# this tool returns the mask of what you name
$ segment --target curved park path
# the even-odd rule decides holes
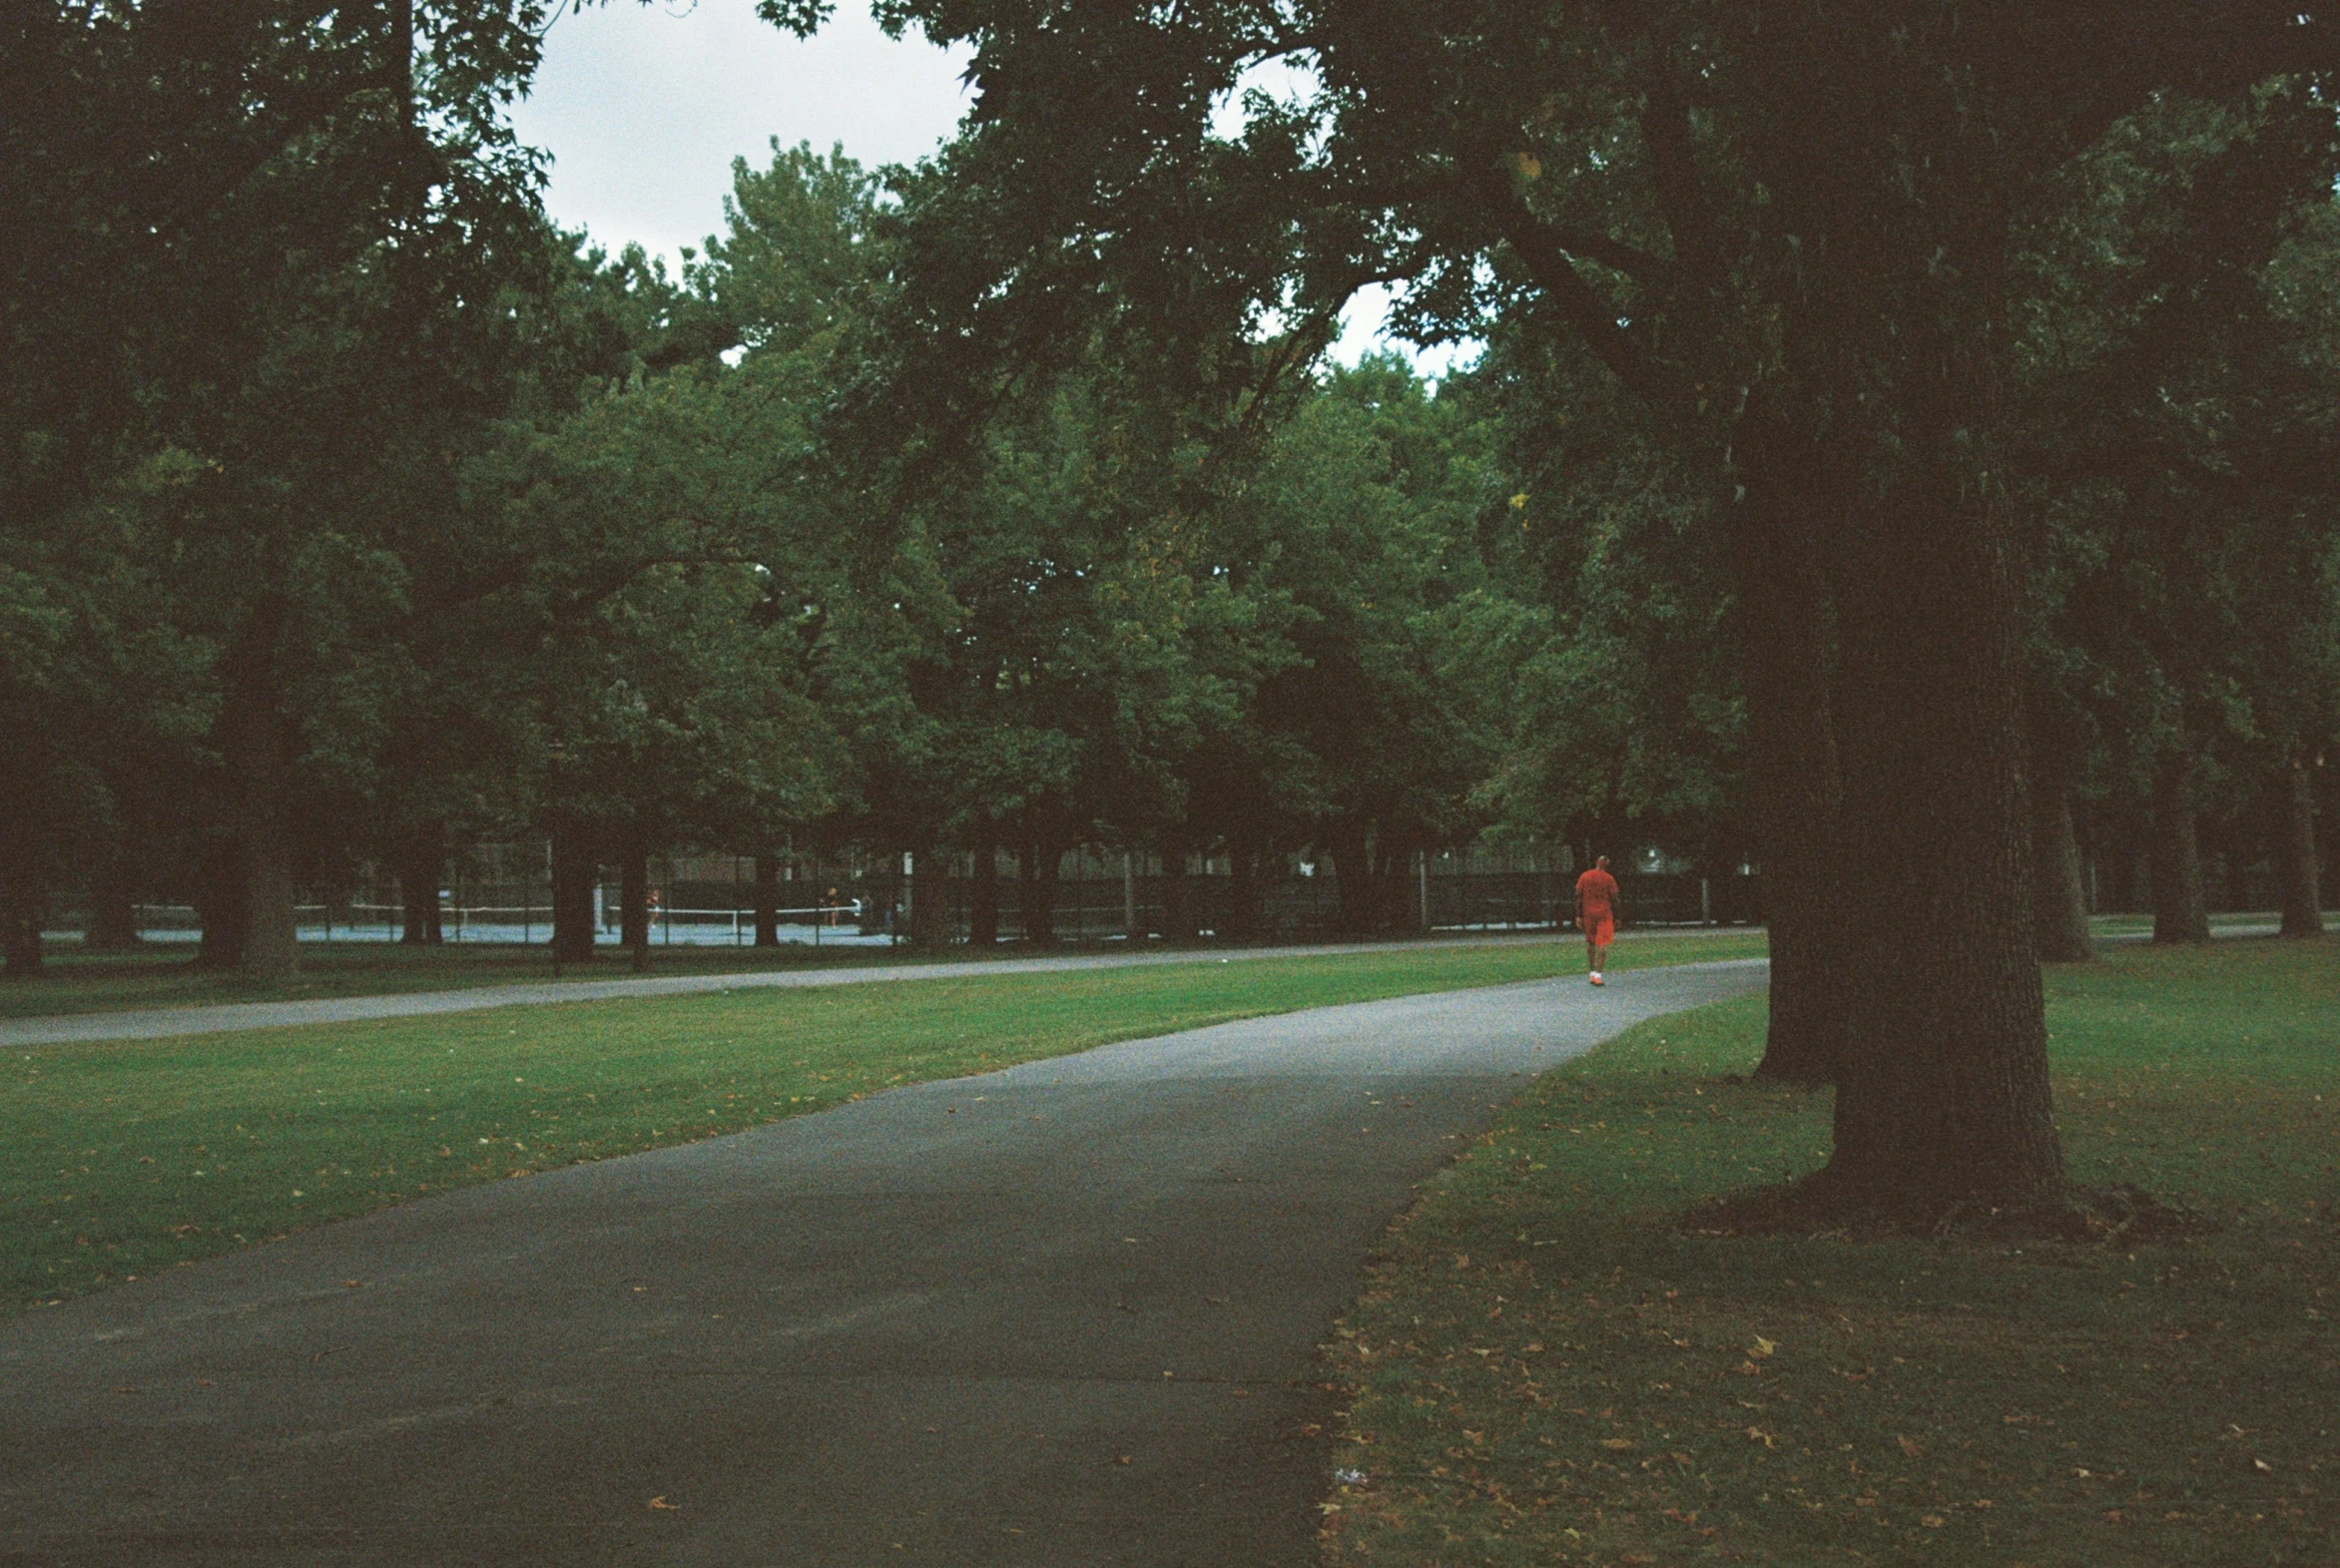
[[[1389,1220],[1528,1076],[1645,1018],[1760,988],[1763,961],[1617,971],[1606,989],[1546,981],[1330,1008],[1127,1042],[975,1078],[918,1085],[731,1137],[447,1193],[0,1323],[0,1565],[620,1565],[1233,1568],[1312,1564],[1330,1409],[1314,1349]]]
[[[926,963],[842,965],[838,967],[506,984],[442,990],[275,1002],[182,1004],[131,1010],[0,1019],[0,1049],[110,1040],[142,1039],[479,1010],[509,1006],[712,992],[763,987],[798,988],[1015,973],[1239,961],[1370,952],[1577,941],[1572,933],[1539,930],[1513,935],[1478,934],[1377,942],[1120,953],[1090,953]],[[1757,927],[1657,927],[1618,933],[1624,957],[1640,939],[1742,935]],[[2278,926],[2269,920],[2221,924],[2212,931],[2220,939],[2274,934]],[[2148,930],[2099,933],[2097,941],[2144,942]]]
[[[108,1012],[0,1019],[0,1049],[90,1041],[140,1039],[480,1010],[509,1006],[688,994],[771,987],[796,988],[1006,974],[1238,961],[1485,945],[1575,943],[1574,934],[1539,931],[1520,935],[1437,937],[1403,941],[1113,953],[1082,953],[939,962],[844,965],[833,967],[506,984],[431,991],[271,1002],[190,1004]],[[1716,926],[1619,933],[1623,944],[1653,936],[1729,936],[1757,928]]]

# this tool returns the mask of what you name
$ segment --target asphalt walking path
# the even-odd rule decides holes
[[[1464,936],[1393,942],[1006,958],[1000,959],[514,984],[435,991],[275,1002],[202,1004],[0,1021],[0,1049],[92,1041],[140,1039],[480,1010],[508,1006],[686,994],[769,987],[795,988],[1006,974],[1232,961],[1494,944],[1552,942],[1556,934],[1547,930],[1513,936]],[[1740,934],[1752,928],[1722,926],[1619,933],[1628,944],[1637,937]],[[1578,940],[1572,933],[1556,933],[1560,941]]]
[[[1393,1216],[1534,1074],[1645,1018],[1761,988],[1767,968],[1754,960],[1613,973],[1605,990],[1571,979],[1412,997],[1249,1020],[893,1092],[718,1140],[489,1184],[315,1230],[0,1323],[0,1565],[340,1565],[1045,1568],[1308,1568],[1327,1478],[1331,1405],[1316,1347]]]

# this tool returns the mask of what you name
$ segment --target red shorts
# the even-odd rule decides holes
[[[1604,946],[1612,943],[1614,934],[1613,915],[1609,912],[1603,911],[1586,915],[1583,925],[1584,935],[1590,944]]]

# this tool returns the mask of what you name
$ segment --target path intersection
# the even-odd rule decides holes
[[[1616,972],[1602,991],[1572,979],[1415,996],[1236,1022],[889,1093],[728,1137],[444,1194],[21,1316],[0,1332],[0,1565],[396,1565],[588,1568],[592,1565],[1292,1568],[1313,1564],[1332,1417],[1316,1347],[1391,1218],[1534,1074],[1645,1018],[1761,988],[1762,959]]]

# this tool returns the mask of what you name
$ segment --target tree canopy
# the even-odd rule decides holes
[[[1393,8],[1218,0],[1167,9],[976,0],[889,2],[879,20],[972,48],[973,111],[933,159],[880,171],[802,145],[735,163],[724,228],[679,268],[550,226],[504,112],[535,66],[544,6],[125,3],[30,7],[7,23],[0,192],[23,218],[0,250],[0,942],[12,971],[38,963],[47,907],[76,897],[102,933],[141,895],[196,903],[208,961],[278,975],[297,964],[293,892],[370,859],[433,895],[450,846],[516,836],[550,841],[559,952],[590,957],[590,884],[616,864],[640,957],[650,853],[815,844],[909,858],[914,939],[943,941],[944,886],[965,881],[972,939],[995,937],[1003,856],[1043,940],[1059,857],[1077,846],[1236,871],[1228,933],[1252,928],[1262,869],[1301,853],[1338,872],[1345,929],[1397,923],[1414,857],[1492,834],[1761,865],[1775,962],[1769,1074],[1837,1086],[1830,1168],[1728,1223],[1852,1209],[1904,1219],[2062,1202],[2036,963],[2085,953],[2083,855],[2113,870],[2147,852],[2164,935],[2202,935],[2202,841],[2278,866],[2290,931],[2321,932],[2314,819],[2340,712],[2340,549],[2335,548],[2335,20],[2315,5],[1832,4]],[[1365,287],[1392,289],[1396,333],[1476,353],[1435,385],[1394,354],[1332,363],[1341,310]],[[809,31],[827,8],[767,0],[770,21]],[[1170,935],[1199,924],[1174,890]]]

